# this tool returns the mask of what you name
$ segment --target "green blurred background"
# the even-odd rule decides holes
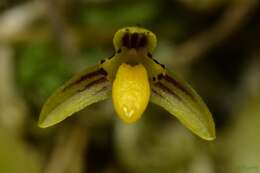
[[[260,0],[255,0],[138,0],[126,1],[96,0],[0,0],[0,173],[260,173],[260,167],[260,19]],[[88,66],[92,65],[113,54],[112,37],[119,28],[133,25],[143,26],[157,34],[158,44],[154,57],[168,68],[173,70],[192,84],[208,105],[214,117],[216,125],[217,137],[215,141],[209,142],[199,139],[161,108],[151,104],[141,119],[133,125],[124,125],[116,116],[110,100],[95,104],[67,119],[54,127],[43,129],[36,127],[41,107],[46,99],[54,90],[75,73]]]

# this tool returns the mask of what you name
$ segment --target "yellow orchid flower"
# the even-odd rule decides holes
[[[212,116],[207,107],[200,97],[186,82],[167,70],[165,66],[156,61],[152,56],[153,51],[156,47],[157,41],[155,34],[146,29],[135,27],[127,27],[117,31],[114,36],[113,41],[115,52],[113,56],[101,61],[101,63],[87,69],[76,75],[62,86],[47,100],[42,109],[39,120],[39,126],[43,128],[53,125],[61,121],[91,104],[109,98],[112,94],[113,105],[120,119],[127,123],[133,123],[139,119],[148,105],[149,101],[162,107],[175,116],[190,130],[202,138],[207,140],[211,140],[215,139],[215,126]]]

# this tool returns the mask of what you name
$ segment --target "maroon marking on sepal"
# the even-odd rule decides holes
[[[100,61],[100,64],[102,64],[106,61],[104,59]]]
[[[134,48],[138,48],[138,42],[139,34],[137,33],[132,33],[134,34],[130,35],[131,40],[130,43],[131,41],[131,46],[129,47]]]
[[[120,47],[117,51],[118,54],[122,52],[122,49]]]
[[[127,33],[125,33],[122,39],[122,45],[125,47],[130,48],[131,47],[130,42],[130,35],[127,31]]]
[[[150,58],[152,58],[152,54],[149,52],[148,51],[147,56]]]
[[[99,69],[99,70],[89,73],[83,76],[79,79],[74,82],[73,85],[81,82],[87,79],[89,79],[95,76],[100,75],[106,76],[107,74],[107,72],[102,68]]]
[[[178,81],[166,74],[166,75],[162,77],[167,81],[171,83],[185,93],[192,98],[194,98],[194,97],[190,92],[188,89],[181,85]]]
[[[100,78],[91,82],[86,85],[85,85],[83,89],[80,89],[77,91],[81,92],[87,89],[88,88],[92,87],[93,85],[98,84],[109,80],[105,79],[107,78],[101,77],[103,78]]]
[[[161,80],[164,76],[161,72],[157,77],[158,80]]]
[[[163,96],[154,89],[152,89],[152,93],[159,96],[159,97],[163,98]]]
[[[151,90],[153,91],[151,92],[161,97],[162,98],[164,97],[158,92],[154,89],[152,88]]]
[[[115,56],[115,52],[109,57],[107,58],[110,59],[114,57]]]
[[[177,99],[181,101],[182,100],[175,92],[171,90],[167,87],[162,84],[161,82],[158,82],[154,84],[155,86],[163,90],[163,91],[168,93],[172,95],[177,98]]]
[[[140,40],[139,39],[139,43],[138,47],[142,48],[147,46],[148,41],[147,40],[147,36],[143,34],[142,33]]]
[[[128,32],[124,34],[122,38],[122,46],[123,46],[129,49],[137,49],[146,47],[148,42],[147,36],[145,34],[135,33],[130,33]]]
[[[99,75],[104,76],[108,75],[107,74],[107,72],[102,68],[98,69],[100,70],[94,71],[92,72],[82,76],[77,80],[73,82],[64,88],[63,90],[64,92],[67,88],[71,88],[70,87],[79,83],[88,79],[90,79],[94,77]]]
[[[153,59],[154,62],[159,65],[164,69],[165,69],[165,65],[164,65],[160,63],[155,59]]]

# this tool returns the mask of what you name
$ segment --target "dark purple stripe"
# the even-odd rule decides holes
[[[88,88],[92,87],[94,85],[99,84],[103,82],[108,81],[105,77],[101,77],[103,78],[100,78],[89,83],[85,85],[83,89],[80,89],[77,91],[81,92],[87,89]]]
[[[166,74],[167,75],[163,76],[163,80],[164,79],[169,82],[173,84],[174,86],[178,88],[185,93],[187,94],[185,95],[187,95],[194,99],[194,97],[187,88],[186,88],[178,82],[178,81]]]
[[[123,35],[125,36],[122,37],[122,45],[125,47],[130,48],[131,47],[130,42],[130,35],[131,34],[127,33]]]
[[[138,42],[139,34],[138,33],[135,33],[131,34],[131,38],[130,36],[131,42],[131,48],[137,48],[138,46]]]
[[[90,73],[86,73],[88,74],[82,76],[78,79],[67,86],[63,89],[64,92],[67,88],[71,88],[70,87],[79,83],[88,79],[90,79],[94,77],[99,75],[106,76],[107,74],[107,72],[102,68],[99,69]]]
[[[166,92],[172,95],[178,99],[178,100],[182,100],[181,97],[180,97],[173,91],[167,87],[162,84],[161,82],[158,82],[154,84],[155,86],[159,88],[165,92]],[[162,96],[159,94],[158,94],[158,95]]]
[[[154,89],[152,88],[151,90],[153,91],[151,92],[157,95],[162,98],[164,97],[158,92]]]
[[[124,34],[122,38],[122,46],[123,46],[130,49],[133,48],[135,49],[142,48],[146,47],[148,42],[147,36],[145,34],[135,33],[131,33],[131,34],[127,32],[127,33]]]
[[[142,48],[147,46],[147,44],[148,40],[146,35],[142,34],[140,39],[139,42],[139,46],[138,47]]]

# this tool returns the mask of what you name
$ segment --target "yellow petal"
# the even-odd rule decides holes
[[[124,122],[129,123],[135,122],[139,119],[146,108],[148,104],[150,96],[150,89],[148,77],[147,72],[144,66],[140,64],[133,66],[123,63],[119,68],[117,72],[116,77],[113,83],[112,92],[112,96],[114,107],[118,115]]]

